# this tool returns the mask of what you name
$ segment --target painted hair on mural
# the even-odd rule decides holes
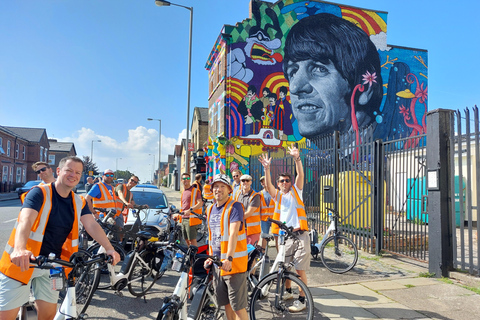
[[[304,18],[292,27],[287,36],[284,49],[284,74],[288,81],[288,76],[286,68],[289,62],[297,62],[311,59],[326,64],[332,63],[344,79],[349,83],[350,93],[345,96],[345,102],[350,105],[351,94],[355,87],[364,82],[366,73],[372,74],[376,73],[376,82],[370,83],[372,87],[368,94],[368,98],[359,99],[361,94],[357,93],[354,100],[356,110],[367,112],[370,116],[379,109],[383,96],[383,86],[381,75],[380,59],[376,47],[364,31],[349,21],[328,13],[322,13]]]

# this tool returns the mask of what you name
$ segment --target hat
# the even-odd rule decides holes
[[[103,175],[108,174],[114,174],[114,171],[110,169],[106,169],[103,173]]]
[[[224,174],[218,174],[216,175],[215,175],[212,182],[212,187],[216,182],[220,182],[225,184],[231,188],[231,186],[228,177]]]
[[[260,181],[261,181],[265,180],[265,176],[261,176]]]
[[[253,180],[253,178],[249,175],[245,174],[241,176],[240,179],[241,180]]]

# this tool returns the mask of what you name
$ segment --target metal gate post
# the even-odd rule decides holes
[[[428,223],[429,247],[429,272],[435,274],[435,277],[448,277],[448,271],[453,269],[453,259],[452,230],[451,226],[452,220],[452,215],[450,193],[450,177],[449,173],[450,167],[450,146],[448,142],[450,135],[450,123],[452,110],[439,109],[428,112],[427,117],[427,180],[428,200],[427,209],[429,217]]]
[[[385,212],[384,211],[385,206],[384,205],[384,179],[383,175],[384,171],[384,157],[385,159],[383,140],[376,140],[374,143],[374,162],[373,173],[374,171],[373,180],[374,185],[373,200],[374,206],[373,211],[374,231],[376,238],[375,254],[378,255],[383,248],[383,238],[384,216]]]

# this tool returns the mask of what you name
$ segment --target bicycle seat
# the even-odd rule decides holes
[[[136,232],[136,236],[141,239],[144,240],[151,239],[149,238],[156,236],[150,232],[146,231],[141,231],[137,233]]]

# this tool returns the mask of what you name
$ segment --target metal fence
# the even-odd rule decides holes
[[[453,262],[454,267],[461,270],[467,271],[471,274],[480,275],[480,246],[478,218],[478,202],[480,198],[480,163],[479,120],[478,107],[473,107],[473,119],[468,108],[464,110],[464,118],[461,111],[452,112],[451,123],[451,132],[450,141],[452,152],[450,153],[451,163],[453,167],[450,171],[451,191],[452,218]],[[470,126],[473,122],[473,128]]]

